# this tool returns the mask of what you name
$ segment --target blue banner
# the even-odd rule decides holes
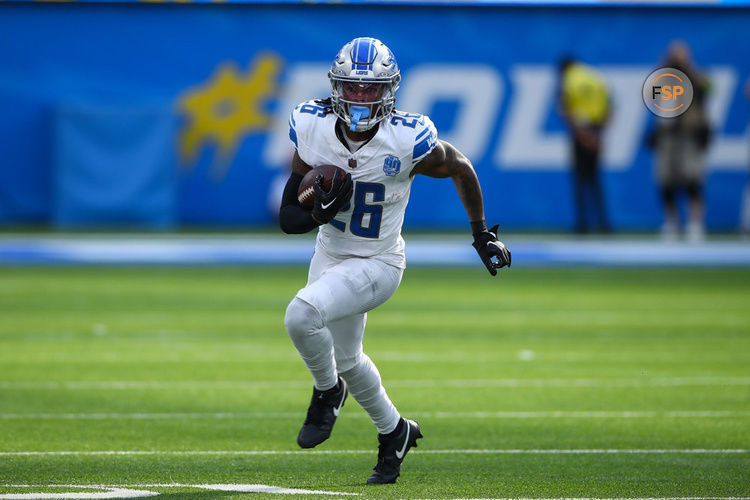
[[[53,169],[55,173],[53,185],[54,209],[53,214],[55,224],[62,227],[79,227],[123,225],[146,226],[157,228],[170,228],[176,223],[176,172],[174,168],[174,118],[169,108],[138,109],[128,108],[92,108],[71,103],[60,107],[55,114]]]
[[[461,6],[564,6],[611,7],[615,6],[624,7],[699,7],[703,6],[712,8],[721,7],[737,7],[750,5],[750,0],[315,0],[314,4],[357,5],[395,5],[404,6],[408,5],[452,7]],[[99,3],[168,3],[223,4],[227,3],[246,4],[292,4],[303,5],[312,3],[308,0],[12,0],[25,2],[52,1],[56,2]]]
[[[561,55],[572,54],[603,72],[613,92],[614,110],[605,141],[603,167],[606,202],[615,230],[654,229],[661,223],[661,212],[653,175],[653,158],[643,139],[654,121],[639,96],[644,79],[659,64],[670,41],[681,38],[691,46],[695,60],[710,78],[709,112],[715,132],[707,158],[707,222],[710,229],[725,230],[737,227],[742,192],[748,175],[749,109],[743,88],[750,74],[750,11],[730,8],[546,8],[481,6],[453,7],[377,5],[241,5],[61,4],[0,3],[0,110],[0,223],[51,222],[57,219],[53,129],[56,108],[73,101],[90,106],[140,109],[169,108],[177,125],[171,138],[161,135],[158,148],[174,147],[170,161],[154,161],[145,147],[131,161],[167,171],[160,178],[174,181],[176,225],[260,225],[272,223],[292,152],[287,135],[287,115],[298,101],[328,95],[327,67],[341,45],[359,35],[375,36],[387,43],[398,59],[404,76],[397,103],[399,109],[430,115],[442,138],[455,144],[472,160],[484,189],[487,219],[509,228],[566,229],[572,226],[573,214],[567,136],[555,106],[556,66]],[[407,227],[464,227],[467,218],[450,180],[416,179],[406,219]],[[132,204],[143,202],[142,193],[134,193]]]

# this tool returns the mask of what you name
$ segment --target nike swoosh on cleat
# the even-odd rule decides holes
[[[341,409],[344,403],[346,396],[346,388],[344,388],[344,390],[341,401],[340,401],[338,406],[333,408],[333,413],[335,417],[338,417]]]
[[[333,200],[327,204],[321,204],[321,208],[324,209],[326,209],[333,204],[336,200],[335,199]]]
[[[408,443],[409,442],[410,426],[408,422],[406,422],[407,427],[407,431],[406,438],[404,442],[403,447],[399,450],[396,451],[396,456],[399,460],[403,459],[404,454],[405,454]]]

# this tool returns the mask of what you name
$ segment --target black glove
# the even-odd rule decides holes
[[[312,216],[314,220],[322,225],[328,223],[349,200],[352,194],[353,189],[353,185],[350,172],[342,176],[338,171],[334,176],[330,191],[326,192],[321,186],[322,176],[318,175],[314,183],[314,206],[312,212]]]
[[[492,276],[497,275],[497,269],[507,266],[511,267],[511,252],[504,244],[497,239],[497,232],[500,225],[496,225],[488,230],[486,229],[480,232],[474,234],[474,240],[473,244],[483,262]],[[492,259],[496,256],[496,260]]]

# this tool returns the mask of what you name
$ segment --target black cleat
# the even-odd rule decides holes
[[[379,443],[378,462],[374,469],[375,472],[368,478],[367,484],[384,484],[395,483],[397,478],[400,474],[400,466],[405,456],[411,447],[417,447],[417,439],[422,438],[423,436],[417,423],[414,421],[402,418],[399,424],[402,430],[392,437],[380,434],[378,436]],[[405,425],[401,425],[402,421]]]
[[[337,386],[328,390],[322,391],[314,388],[310,405],[308,409],[307,416],[297,438],[298,445],[303,448],[312,448],[323,442],[329,438],[334,424],[339,413],[347,397],[347,386],[345,381],[339,376]]]

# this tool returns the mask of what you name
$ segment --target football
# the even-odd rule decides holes
[[[334,165],[321,165],[315,167],[304,176],[300,183],[298,191],[298,201],[302,208],[308,209],[312,209],[314,205],[314,182],[318,175],[322,175],[322,186],[325,191],[330,191],[334,177],[337,171],[342,172],[338,175],[342,176],[346,175],[344,170]]]

